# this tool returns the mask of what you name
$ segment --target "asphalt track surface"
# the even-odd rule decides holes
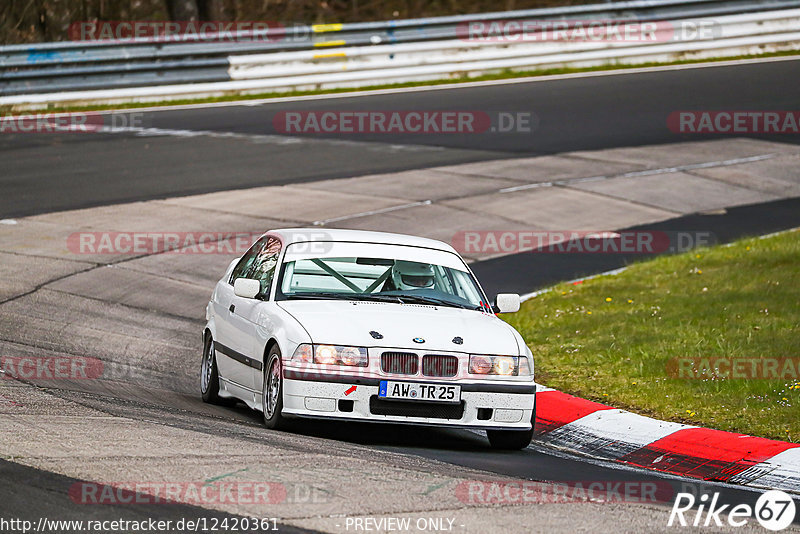
[[[175,503],[166,506],[160,503],[142,504],[110,504],[93,508],[90,513],[73,502],[70,497],[70,489],[82,481],[58,474],[36,469],[0,459],[0,480],[5,481],[0,486],[0,514],[5,518],[13,517],[20,521],[28,521],[35,527],[41,518],[64,521],[77,521],[90,519],[100,521],[114,521],[123,520],[140,522],[169,520],[175,523],[184,519],[194,520],[204,517],[211,525],[215,521],[220,523],[226,519],[230,522],[244,519],[233,515],[185,504]],[[289,534],[307,533],[311,531],[277,523],[278,532]],[[80,529],[61,528],[58,532],[80,532]]]
[[[368,96],[148,112],[141,117],[141,127],[166,130],[159,136],[140,136],[133,133],[93,134],[70,133],[20,134],[0,134],[0,218],[20,216],[123,202],[259,186],[294,183],[477,161],[619,147],[649,145],[707,139],[713,136],[672,133],[666,125],[669,113],[684,110],[794,110],[800,102],[800,59],[756,63],[574,78],[462,88],[455,87]],[[452,110],[481,112],[495,118],[498,112],[531,113],[538,125],[529,133],[432,134],[332,134],[295,137],[289,145],[272,122],[280,111],[332,111]],[[794,143],[800,141],[798,135],[762,136],[759,138]],[[195,133],[239,134],[243,138],[215,138]]]
[[[177,130],[232,132],[248,135],[273,135],[272,119],[278,110],[373,110],[445,109],[495,111],[533,111],[540,125],[532,135],[358,137],[352,146],[330,138],[294,145],[267,142],[242,154],[228,141],[205,137],[158,136],[145,137],[128,134],[54,134],[31,136],[0,135],[3,173],[0,179],[0,217],[8,217],[193,193],[350,176],[464,162],[581,150],[687,141],[664,127],[669,112],[685,109],[795,109],[800,101],[800,61],[780,62],[574,79],[339,99],[146,113],[147,127]],[[401,452],[503,475],[543,481],[608,480],[660,480],[697,493],[721,491],[721,503],[754,503],[759,493],[712,482],[687,481],[638,470],[621,470],[536,449],[513,452],[492,452],[483,436],[471,432],[423,428],[410,432],[398,425],[347,425],[319,422],[295,427],[294,433]],[[615,255],[582,255],[579,262],[567,255],[541,256],[527,253],[476,264],[475,269],[488,287],[526,291],[555,282],[620,266],[633,258]],[[23,508],[30,517],[54,515],[68,519],[71,508],[67,492],[73,479],[3,461],[1,465],[0,513],[17,516]],[[724,242],[740,236],[799,226],[798,199],[732,209],[723,215],[701,215],[664,222],[657,229],[709,228]],[[198,396],[175,391],[146,406],[125,387],[110,396],[67,390],[59,393],[85,404],[128,416],[167,420],[194,418],[197,425],[211,427],[221,410],[203,405]],[[74,512],[78,516],[209,516],[215,513],[178,504],[156,510],[119,510],[100,507]],[[221,411],[230,420],[249,429],[259,427],[259,415],[240,406]],[[387,142],[412,147],[406,150],[386,149]]]
[[[530,251],[475,263],[472,268],[487,293],[514,292],[523,294],[567,280],[571,280],[623,267],[633,262],[646,260],[649,254],[602,253],[553,253]],[[728,208],[723,212],[711,214],[693,214],[646,225],[627,228],[620,231],[681,232],[708,232],[713,244],[724,244],[746,236],[763,235],[788,229],[800,227],[800,198],[789,198],[765,203]]]

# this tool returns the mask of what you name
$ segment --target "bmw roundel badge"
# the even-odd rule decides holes
[[[425,342],[426,341],[422,338],[420,337],[416,337],[412,339],[414,342],[420,344]]]

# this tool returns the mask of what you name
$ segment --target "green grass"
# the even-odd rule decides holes
[[[670,62],[651,62],[633,65],[621,64],[579,68],[555,68],[521,71],[506,70],[496,73],[473,77],[467,75],[439,80],[373,85],[356,88],[348,88],[300,91],[270,92],[244,95],[236,94],[217,97],[179,99],[155,102],[139,102],[105,105],[81,105],[61,106],[49,105],[45,111],[51,113],[75,111],[95,111],[164,106],[189,105],[209,103],[228,102],[315,95],[349,93],[373,90],[459,84],[467,82],[486,81],[587,72],[608,71],[674,65],[682,65],[746,59],[767,58],[800,55],[800,51],[783,51],[760,54],[690,60],[681,60]],[[30,112],[12,112],[13,106],[0,106],[0,113],[11,114],[25,114]]]
[[[673,358],[793,358],[800,361],[800,230],[761,239],[745,239],[728,246],[700,249],[680,255],[664,256],[637,263],[622,272],[574,284],[564,283],[524,303],[520,312],[509,317],[509,322],[524,336],[535,356],[537,381],[562,391],[657,418],[795,442],[800,440],[800,381],[797,377],[781,379],[724,378],[710,373],[698,379],[677,378],[667,370]]]

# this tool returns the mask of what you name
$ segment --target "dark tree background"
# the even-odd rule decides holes
[[[7,44],[67,40],[69,24],[85,21],[162,21],[166,20],[251,21],[277,21],[283,23],[319,23],[367,21],[487,12],[586,3],[601,0],[323,0],[0,0],[0,43]]]

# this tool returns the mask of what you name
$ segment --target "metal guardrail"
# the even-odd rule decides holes
[[[800,8],[800,0],[633,0],[624,2],[406,20],[291,27],[233,34],[221,42],[217,35],[184,35],[180,40],[76,41],[0,47],[0,104],[20,105],[81,100],[80,92],[115,101],[179,95],[224,94],[228,92],[328,87],[358,84],[439,78],[451,75],[533,67],[537,65],[569,64],[680,54],[780,45],[781,49],[795,48],[793,43],[800,42],[800,17],[789,8]],[[468,42],[459,36],[465,24],[475,21],[550,20],[566,21],[603,20],[626,21],[680,21],[710,18],[728,33],[713,39],[698,39],[692,43],[620,43]]]

